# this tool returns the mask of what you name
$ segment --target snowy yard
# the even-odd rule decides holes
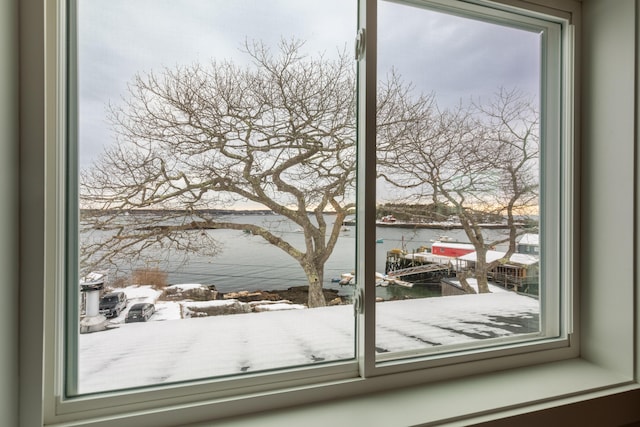
[[[263,312],[199,318],[180,318],[189,304],[182,301],[156,301],[160,292],[147,287],[129,287],[123,289],[129,297],[128,308],[117,318],[112,320],[113,327],[105,331],[79,335],[79,392],[85,393],[173,382],[352,358],[354,354],[354,312],[352,306],[280,310],[284,308],[300,308],[275,305]],[[492,294],[458,296],[383,302],[376,305],[377,316],[376,349],[382,353],[417,349],[433,346],[464,343],[480,339],[537,331],[539,304],[537,300],[495,288]],[[148,322],[124,324],[126,312],[135,302],[155,302],[157,311]],[[208,304],[221,304],[218,300]]]

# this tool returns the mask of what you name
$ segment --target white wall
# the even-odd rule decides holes
[[[47,124],[44,117],[45,107],[45,63],[44,50],[45,36],[44,13],[46,5],[55,6],[55,2],[48,0],[0,0],[5,1],[15,1],[19,8],[19,21],[20,113],[19,172],[20,219],[19,272],[20,288],[19,321],[20,338],[19,343],[19,425],[27,427],[42,425],[43,415],[42,401],[44,365],[42,328],[44,324],[44,244],[32,244],[44,240],[45,199],[44,154],[47,144],[44,131]],[[49,93],[47,98],[51,101],[54,97]],[[56,43],[53,37],[48,43]]]
[[[637,95],[635,82],[636,64],[636,2],[632,0],[588,0],[583,3],[584,55],[582,66],[583,87],[582,120],[583,141],[582,148],[582,252],[581,281],[591,283],[582,290],[582,304],[598,312],[597,316],[582,316],[581,321],[583,336],[581,343],[582,357],[598,364],[623,373],[633,372],[634,361],[633,324],[633,299],[627,296],[633,294],[635,275],[634,239],[635,167],[636,118],[635,105]],[[612,330],[608,322],[597,321],[606,317],[619,327]]]
[[[0,344],[0,409],[0,426],[17,426],[18,394],[18,260],[17,254],[18,242],[18,207],[17,190],[18,186],[17,173],[18,153],[18,53],[17,0],[0,0],[0,200],[2,204],[0,211]]]

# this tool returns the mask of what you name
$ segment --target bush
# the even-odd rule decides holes
[[[157,268],[146,268],[144,269],[140,269],[134,270],[131,276],[131,283],[139,285],[149,285],[153,288],[159,290],[164,289],[168,284],[167,279],[169,275],[165,272]]]

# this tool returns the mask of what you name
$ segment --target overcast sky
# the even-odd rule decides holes
[[[246,58],[240,51],[243,41],[255,39],[274,46],[282,37],[306,40],[305,48],[311,54],[322,52],[332,54],[342,49],[352,50],[357,26],[357,6],[355,0],[78,0],[78,34],[80,167],[88,167],[104,145],[113,142],[113,135],[105,116],[108,103],[119,103],[126,90],[126,86],[135,74],[193,62],[207,63],[212,59],[230,59],[245,64]],[[446,107],[473,97],[488,97],[500,87],[517,87],[535,96],[538,92],[540,77],[540,36],[535,33],[382,1],[379,6],[379,75],[383,76],[393,65],[407,81],[411,81],[422,91],[435,92],[439,106]]]

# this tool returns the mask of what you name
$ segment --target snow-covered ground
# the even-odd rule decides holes
[[[354,311],[352,305],[309,309],[283,304],[265,305],[261,312],[198,318],[181,318],[193,302],[156,300],[161,292],[145,286],[123,288],[130,300],[127,309],[117,318],[111,320],[112,328],[105,331],[79,335],[79,392],[86,393],[173,382],[353,358],[354,354]],[[376,347],[380,353],[411,350],[434,346],[463,343],[485,338],[498,337],[535,331],[538,327],[539,304],[537,300],[493,287],[493,293],[383,302],[376,305],[377,324]],[[124,324],[126,313],[135,302],[156,303],[156,312],[148,322]],[[198,306],[225,302],[197,302]]]

